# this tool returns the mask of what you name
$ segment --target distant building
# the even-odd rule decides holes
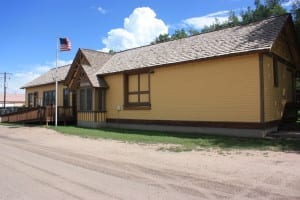
[[[68,107],[71,105],[70,93],[64,83],[65,79],[71,65],[64,65],[66,66],[61,66],[56,69],[56,68],[51,69],[47,72],[33,80],[21,87],[21,89],[25,89],[26,100],[25,107],[31,107],[46,106],[55,105],[55,75],[57,70],[58,80],[58,106],[63,107],[61,106]]]
[[[25,94],[6,94],[5,108],[6,107],[21,107],[25,105]],[[0,94],[0,107],[4,107],[4,94]]]

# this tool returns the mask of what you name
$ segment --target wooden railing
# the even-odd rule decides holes
[[[45,111],[44,107],[41,107],[37,108],[31,108],[25,109],[21,111],[11,113],[7,114],[1,116],[1,122],[21,122],[25,121],[29,122],[36,121],[43,121],[45,115]]]
[[[3,115],[1,116],[1,122],[40,122],[40,123],[44,122],[48,123],[50,122],[54,122],[55,118],[55,107],[51,106],[47,106],[45,107],[29,108],[21,111]],[[58,121],[66,123],[66,122],[75,121],[76,119],[75,113],[73,109],[73,107],[58,107]]]
[[[106,112],[104,111],[78,111],[77,116],[77,120],[80,121],[97,122],[105,122],[106,120]]]

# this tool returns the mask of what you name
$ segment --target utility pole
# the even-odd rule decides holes
[[[4,101],[3,106],[4,110],[6,107],[6,97],[7,83],[7,76],[13,74],[11,73],[4,72],[4,73],[0,73],[1,74],[2,74],[4,83],[3,85],[4,87],[4,98],[3,103]]]

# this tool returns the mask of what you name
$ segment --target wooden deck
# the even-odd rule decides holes
[[[55,120],[55,107],[51,106],[46,106],[48,107],[27,108],[23,110],[16,112],[0,116],[2,122],[17,123],[15,122],[26,123],[41,123],[39,124],[48,123],[53,123]],[[76,115],[73,107],[58,107],[58,122],[66,124],[66,123],[75,122],[76,120]]]

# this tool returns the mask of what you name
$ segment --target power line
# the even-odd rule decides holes
[[[3,107],[5,110],[6,106],[6,96],[7,82],[7,78],[10,78],[8,76],[13,74],[11,73],[3,72],[5,73],[0,73],[1,77],[2,78],[3,78],[4,93]]]

